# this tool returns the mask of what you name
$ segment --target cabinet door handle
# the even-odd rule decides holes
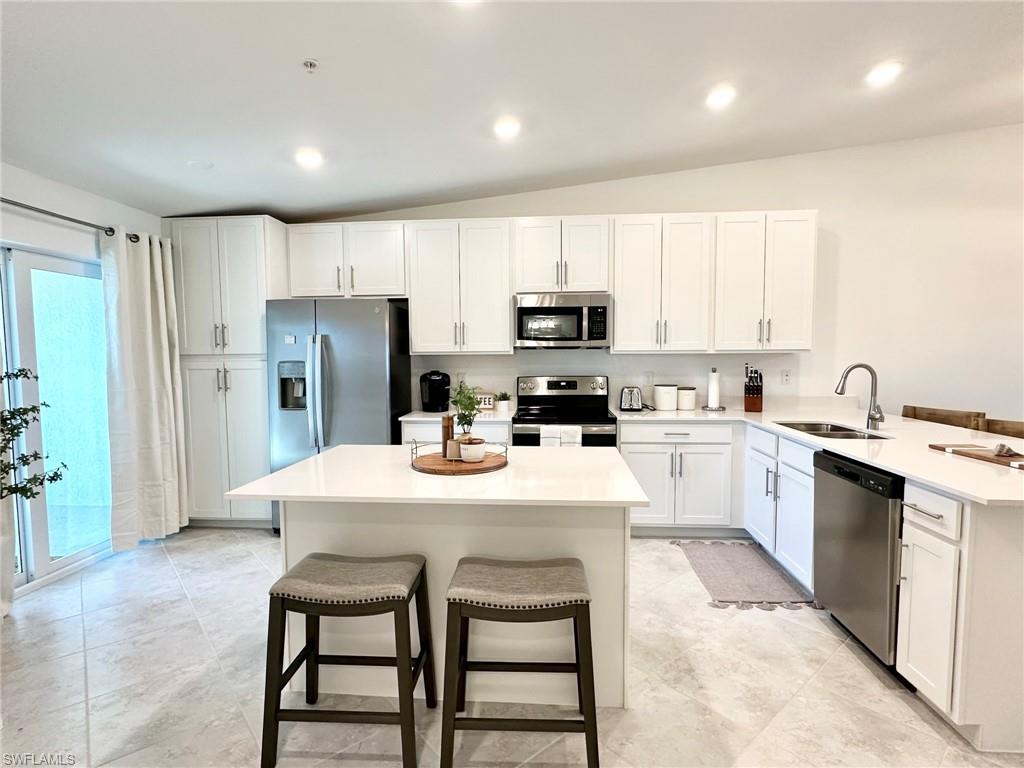
[[[222,347],[225,348],[229,345],[228,328],[227,324],[221,324],[221,335]]]
[[[213,327],[213,339],[214,347],[216,348],[220,346],[220,334],[219,336],[220,325],[215,323]]]
[[[556,285],[560,290],[562,286],[561,273],[561,264],[560,260],[555,262],[556,281]]]
[[[914,504],[904,501],[903,505],[934,520],[942,520],[944,516],[939,513],[934,513],[924,509]]]
[[[758,321],[757,341],[760,345],[763,340],[763,319]]]
[[[230,375],[229,377],[230,372],[225,365],[224,372],[224,391],[226,392],[230,390]]]
[[[660,321],[655,321],[656,337],[656,346],[660,346],[661,340],[661,336],[660,331],[661,325]]]
[[[782,475],[778,472],[774,472],[774,491],[773,495],[776,502],[780,499],[781,491],[781,481]]]
[[[773,471],[767,468],[765,470],[765,491],[764,495],[768,498],[771,494],[770,487],[770,479]]]
[[[677,454],[678,456],[678,477],[681,478],[683,477],[683,454],[681,451]]]
[[[453,342],[456,347],[458,344],[458,323],[453,321]]]
[[[463,321],[461,329],[461,337],[463,347],[466,343],[466,323]]]
[[[670,479],[675,477],[675,456],[670,454],[669,458],[670,458],[669,464],[670,474]]]
[[[562,268],[563,278],[562,282],[563,288],[567,289],[568,285],[568,261],[564,260],[562,264]]]
[[[665,437],[686,437],[690,436],[690,433],[686,432],[667,432],[663,433]]]
[[[223,390],[221,375],[221,369],[218,367],[216,370],[216,389],[218,393]]]
[[[667,344],[669,339],[668,332],[668,323],[666,319],[663,323],[663,330],[662,339],[664,344]]]
[[[766,325],[766,343],[771,343],[771,338],[772,318],[768,318]]]
[[[354,265],[350,265],[350,290],[354,292],[355,288],[355,270]]]

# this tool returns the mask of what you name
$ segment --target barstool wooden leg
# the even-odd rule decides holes
[[[437,698],[436,679],[429,610],[429,600],[427,588],[427,582],[426,567],[424,566],[419,587],[416,592],[416,610],[420,649],[426,652],[426,657],[422,671],[426,702],[426,706],[432,709],[437,707]]]
[[[455,720],[456,714],[459,677],[459,642],[461,627],[460,603],[449,603],[447,612],[443,695],[442,706],[442,722],[440,768],[452,768],[454,757]]]
[[[599,768],[599,752],[594,683],[593,660],[589,605],[578,606],[574,623],[578,637],[578,676],[580,696],[585,728],[585,737],[588,768]]]
[[[573,620],[573,628],[575,652],[575,659],[577,666],[577,683],[578,709],[581,714],[583,713],[583,692],[580,671],[579,673],[580,655],[580,641],[578,624],[575,618]]]
[[[396,655],[403,768],[417,768],[414,710],[413,705],[412,668],[409,611],[409,602],[403,602],[394,611],[394,622],[396,637]]]
[[[459,713],[465,711],[466,707],[466,697],[467,675],[466,667],[468,660],[468,652],[469,618],[463,615],[460,620],[459,629],[458,677],[458,683],[456,709]]]
[[[284,652],[285,612],[281,598],[270,598],[267,643],[267,661],[266,665],[261,768],[274,768],[277,758],[277,754],[282,670]]]
[[[314,704],[318,701],[319,661],[319,641],[320,619],[319,615],[307,614],[305,618],[306,636],[306,644],[310,649],[310,656],[305,660],[306,682],[306,694],[305,699],[307,704]]]

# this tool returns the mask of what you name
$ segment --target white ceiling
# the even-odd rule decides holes
[[[160,215],[223,211],[266,211],[291,221],[520,191],[1005,124],[1022,121],[1022,6],[1013,3],[483,3],[467,6],[454,3],[2,3],[2,154],[4,161]],[[906,62],[905,74],[884,91],[867,90],[862,77],[871,66],[890,57]],[[732,81],[740,94],[731,108],[713,114],[702,103],[710,85]],[[494,140],[490,125],[503,113],[516,113],[524,122],[520,139],[508,145]],[[298,169],[291,156],[299,145],[318,145],[328,160],[315,174]],[[321,60],[318,74],[305,75],[300,62],[308,56]],[[213,161],[213,170],[189,169],[187,160]]]

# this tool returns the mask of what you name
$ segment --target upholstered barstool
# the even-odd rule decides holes
[[[442,721],[441,768],[452,768],[454,757],[455,730],[543,731],[584,733],[588,768],[598,768],[599,762],[589,604],[591,600],[582,561],[574,558],[528,561],[510,561],[466,556],[458,564],[447,593],[447,617]],[[458,717],[457,712],[465,711],[466,677],[470,671],[576,673],[578,704],[583,720]],[[513,662],[469,660],[468,655],[469,623],[471,619],[499,622],[544,622],[570,619],[574,622],[575,662]]]
[[[403,768],[413,768],[417,765],[413,700],[413,691],[422,672],[427,706],[433,709],[437,704],[424,556],[404,555],[385,557],[356,557],[312,552],[271,586],[261,766],[271,768],[276,764],[279,723],[283,721],[372,724],[396,724],[400,726]],[[306,703],[316,704],[319,691],[318,673],[320,665],[391,666],[397,667],[399,713],[308,709],[280,709],[280,693],[304,662],[306,674]],[[396,641],[396,656],[327,655],[319,652],[320,617],[359,617],[393,612]],[[287,611],[305,615],[305,645],[282,673]],[[414,660],[411,654],[409,603],[415,597],[420,651]]]

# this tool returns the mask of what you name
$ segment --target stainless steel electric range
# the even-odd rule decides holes
[[[616,445],[616,417],[610,412],[608,404],[608,380],[606,376],[577,376],[559,377],[532,376],[517,378],[518,407],[512,419],[513,445],[540,445],[541,425],[579,425],[582,429],[582,443],[584,447]]]

